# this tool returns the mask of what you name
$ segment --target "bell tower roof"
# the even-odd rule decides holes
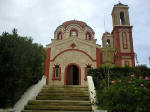
[[[122,4],[119,0],[119,3],[113,6],[129,6],[124,4]]]

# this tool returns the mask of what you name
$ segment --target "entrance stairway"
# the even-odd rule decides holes
[[[25,106],[23,111],[21,112],[91,112],[92,110],[92,108],[89,99],[88,89],[87,87],[77,86],[73,86],[67,85],[69,86],[44,86],[43,88],[36,98],[36,100],[30,100],[26,106]]]

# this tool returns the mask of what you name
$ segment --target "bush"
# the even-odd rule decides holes
[[[42,46],[35,43],[32,43],[32,39],[31,38],[23,37],[19,36],[14,28],[13,33],[14,34],[10,34],[6,32],[1,35],[0,36],[0,77],[1,75],[0,82],[0,108],[12,107],[14,104],[21,96],[25,91],[27,88],[36,83],[42,78],[43,74],[45,56],[45,52],[43,47]]]
[[[102,94],[98,96],[98,100],[100,101],[99,105],[105,109],[110,110],[114,112],[148,112],[150,111],[150,107],[149,103],[150,99],[150,82],[149,80],[139,79],[136,77],[128,77],[123,80],[117,80],[113,81],[113,84],[108,88],[103,89],[101,93]]]
[[[101,108],[112,111],[113,112],[149,112],[150,110],[149,102],[150,98],[150,83],[149,79],[150,69],[143,65],[134,67],[135,68],[129,67],[120,67],[116,66],[112,67],[107,65],[107,66],[104,65],[97,69],[92,69],[88,71],[88,75],[91,75],[93,78],[94,84],[96,88],[97,96],[97,103],[99,106]],[[147,76],[148,80],[143,79]],[[130,74],[135,74],[130,77],[129,78]]]
[[[108,73],[109,75],[109,80],[120,79],[121,79],[130,75],[131,74],[135,74],[137,76],[141,76],[141,75],[145,76],[149,76],[150,72],[150,69],[143,65],[134,67],[135,68],[131,67],[126,67],[128,66],[124,67],[114,66],[115,67],[107,66],[104,65],[97,69],[92,69],[88,71],[88,75],[92,76],[93,78],[94,83],[96,88],[98,89],[101,85],[100,85],[102,81],[104,83],[102,84],[107,84],[108,86],[107,82],[108,84]],[[102,87],[104,87],[103,85]],[[110,85],[110,82],[109,83]]]

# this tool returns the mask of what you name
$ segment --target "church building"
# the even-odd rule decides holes
[[[111,33],[107,32],[104,33],[102,37],[102,46],[97,44],[96,45],[96,40],[94,35],[95,33],[91,27],[86,23],[82,21],[73,20],[64,22],[59,26],[56,29],[54,33],[54,39],[52,39],[52,43],[48,44],[46,47],[46,57],[45,66],[46,64],[45,71],[45,75],[47,79],[47,84],[50,85],[79,85],[86,86],[87,84],[87,70],[90,68],[97,68],[101,66],[103,64],[108,64],[120,66],[129,66],[133,67],[135,66],[134,57],[134,53],[132,35],[132,26],[130,26],[130,23],[128,9],[128,5],[124,5],[124,4],[119,3],[116,5],[114,5],[112,12],[112,17],[113,29]]]

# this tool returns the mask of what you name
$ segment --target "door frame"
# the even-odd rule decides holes
[[[68,67],[73,65],[77,67],[78,69],[78,73],[79,77],[78,81],[79,79],[79,84],[77,85],[81,85],[81,69],[79,65],[75,63],[70,63],[65,67],[64,76],[64,85],[66,85],[66,83],[67,79],[66,81],[67,76],[66,78],[67,74]]]

